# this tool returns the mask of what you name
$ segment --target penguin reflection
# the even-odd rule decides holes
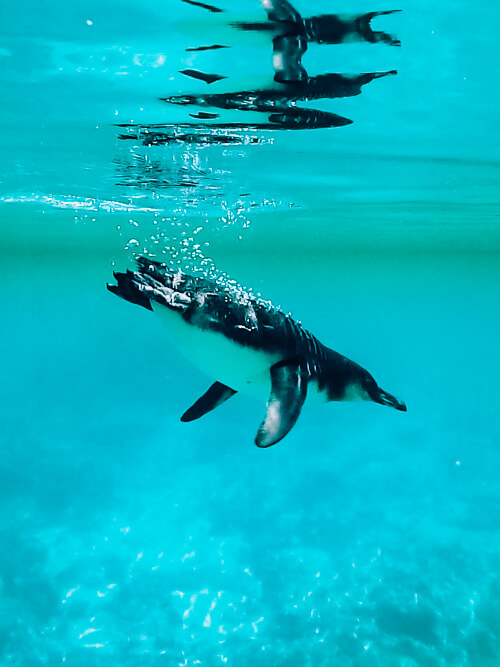
[[[396,37],[381,31],[374,31],[370,22],[377,16],[393,14],[401,10],[378,11],[361,14],[326,14],[305,18],[286,0],[259,0],[268,17],[268,21],[252,22],[238,21],[229,23],[235,28],[244,31],[270,32],[273,36],[273,63],[276,81],[298,81],[307,80],[308,76],[301,63],[302,55],[306,52],[308,43],[327,44],[339,44],[360,41],[365,41],[371,43],[382,42],[392,46],[401,46],[400,42]],[[183,2],[205,8],[212,12],[224,12],[216,7],[192,0],[183,0]],[[225,48],[219,44],[211,47],[199,47],[203,49],[210,48]]]
[[[170,96],[162,99],[168,103],[250,111],[271,112],[267,123],[257,124],[256,127],[309,128],[341,126],[351,123],[350,119],[331,113],[294,107],[296,102],[354,96],[360,94],[362,86],[377,78],[397,74],[395,70],[350,75],[335,73],[328,73],[310,77],[301,62],[309,42],[321,44],[339,44],[356,41],[381,42],[394,46],[400,46],[400,41],[387,33],[374,31],[370,24],[374,17],[393,13],[397,10],[351,15],[332,14],[315,16],[304,19],[287,0],[259,0],[268,15],[268,22],[231,22],[232,26],[240,30],[270,32],[273,36],[273,65],[275,86],[259,90],[247,90],[230,93]],[[200,79],[209,84],[224,77],[189,69],[182,71],[185,75]],[[200,6],[212,12],[222,12],[218,8],[193,0],[182,0],[190,4]]]
[[[400,41],[387,33],[372,30],[371,21],[377,16],[392,14],[401,10],[393,10],[351,15],[329,14],[303,18],[287,0],[260,0],[268,16],[268,21],[255,23],[238,22],[231,24],[236,28],[247,31],[270,31],[274,34],[273,41],[273,65],[275,72],[274,80],[279,82],[296,81],[310,81],[301,63],[302,56],[306,52],[308,43],[329,44],[339,44],[358,41],[366,41],[372,43],[381,42],[394,46],[400,46]]]

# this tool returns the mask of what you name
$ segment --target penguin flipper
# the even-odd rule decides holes
[[[209,412],[213,410],[227,400],[237,392],[229,387],[219,382],[215,382],[181,417],[181,422],[189,422],[197,419]]]
[[[301,62],[302,57],[307,49],[307,41],[302,35],[294,36],[278,36],[273,39],[273,67],[275,71],[274,81],[281,83],[289,83],[306,82],[308,78],[307,72]]]
[[[299,12],[286,0],[260,0],[260,4],[267,13],[269,21],[274,21],[283,22],[290,21],[300,25],[302,18]]]
[[[266,415],[258,430],[255,440],[257,447],[265,448],[274,445],[287,435],[298,419],[307,393],[307,380],[300,363],[296,360],[279,362],[273,365],[270,370],[272,383],[271,394],[268,402]]]

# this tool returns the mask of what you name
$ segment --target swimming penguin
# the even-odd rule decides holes
[[[370,400],[406,412],[405,404],[380,388],[370,373],[356,363],[327,347],[289,316],[233,287],[170,269],[167,265],[140,256],[137,260],[138,270],[113,274],[118,284],[106,285],[110,291],[127,300],[154,312],[167,324],[174,339],[189,359],[217,380],[180,418],[184,422],[195,420],[217,407],[239,391],[262,396],[262,392],[269,392],[266,415],[259,428],[255,440],[258,447],[270,447],[285,437],[297,420],[307,395],[325,401]]]

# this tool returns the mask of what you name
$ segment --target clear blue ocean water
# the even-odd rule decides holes
[[[397,75],[370,82],[358,96],[296,104],[352,119],[350,126],[319,129],[252,129],[267,114],[249,109],[215,109],[217,120],[196,121],[197,107],[165,104],[159,97],[260,90],[274,85],[270,34],[238,31],[228,20],[266,21],[266,13],[252,0],[221,4],[221,13],[175,1],[26,2],[0,5],[1,158],[0,163],[0,666],[70,666],[403,667],[493,667],[500,664],[500,422],[499,413],[500,175],[498,57],[499,4],[405,0],[398,4],[297,2],[301,15],[403,9],[401,13],[375,18],[373,26],[399,36],[401,48],[363,42],[337,45],[310,44],[301,61],[309,75],[399,70]],[[152,313],[115,298],[105,289],[114,269],[130,268],[141,253],[198,273],[222,272],[291,313],[324,342],[368,368],[384,388],[406,400],[407,414],[368,403],[306,405],[293,431],[275,447],[261,451],[252,444],[265,404],[239,395],[199,421],[183,425],[179,416],[212,382],[177,352]],[[180,139],[145,146],[143,129],[159,123],[177,135],[198,121],[195,136],[237,136],[232,143]],[[228,77],[210,84],[179,73],[186,68]],[[242,123],[238,130],[216,130],[213,122]],[[229,48],[186,52],[217,43]]]

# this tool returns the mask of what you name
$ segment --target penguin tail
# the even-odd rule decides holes
[[[183,290],[187,278],[180,270],[176,272],[169,269],[166,265],[144,257],[138,257],[137,261],[138,271],[112,272],[117,284],[107,284],[107,289],[114,294],[125,300],[153,311],[152,302],[156,302],[178,311],[183,311],[192,303],[192,295]]]
[[[124,273],[112,272],[117,284],[111,284],[107,283],[107,289],[114,294],[125,300],[143,307],[149,310],[153,310],[151,305],[150,298],[141,286],[140,275],[134,272],[128,271]]]

